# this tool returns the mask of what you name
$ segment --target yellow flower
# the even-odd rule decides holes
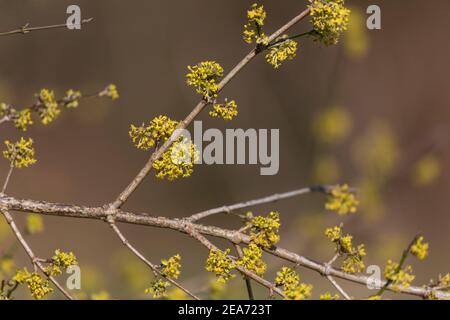
[[[150,288],[145,289],[145,293],[149,294],[153,296],[153,298],[160,298],[166,295],[166,291],[168,286],[170,285],[169,282],[166,281],[162,279],[160,279],[153,282],[152,283]]]
[[[351,117],[347,111],[343,108],[338,106],[334,106],[326,109],[315,116],[313,123],[313,131],[315,136],[319,142],[329,144],[336,143],[341,141],[347,137],[350,132],[352,128],[352,121]]]
[[[424,260],[428,254],[429,243],[423,243],[424,237],[422,236],[420,236],[415,243],[411,246],[410,250],[411,254],[415,255],[419,260]]]
[[[325,293],[320,295],[319,299],[322,300],[339,300],[340,296],[338,294],[332,295],[330,294],[332,293],[327,292]]]
[[[110,298],[110,294],[106,291],[101,291],[97,293],[92,293],[91,295],[91,299],[94,300],[109,300]]]
[[[266,270],[266,264],[262,260],[262,251],[260,247],[254,243],[250,243],[247,248],[243,248],[243,255],[236,263],[236,265],[241,266],[250,271],[259,275],[263,275]]]
[[[45,270],[48,275],[58,275],[62,273],[61,269],[65,270],[69,267],[75,265],[79,264],[78,263],[77,259],[73,252],[64,252],[58,249],[57,248],[54,255],[51,260],[51,263]]]
[[[281,271],[278,271],[276,276],[275,283],[276,286],[283,286],[283,292],[288,300],[304,300],[310,298],[312,293],[312,285],[305,284],[300,282],[300,278],[298,274],[291,268],[286,267],[282,267]]]
[[[18,142],[12,143],[7,140],[5,141],[6,149],[3,153],[3,156],[12,163],[13,166],[17,168],[27,167],[37,162],[35,158],[34,159],[35,153],[33,146],[33,141],[31,138],[26,140],[22,137]]]
[[[248,22],[244,25],[244,29],[243,36],[244,41],[250,44],[255,40],[257,44],[268,45],[269,42],[267,37],[262,30],[263,25],[267,15],[265,11],[263,5],[259,6],[256,3],[251,6],[250,10],[248,10],[247,14]]]
[[[25,268],[22,270],[17,270],[16,274],[13,278],[13,280],[20,284],[24,284],[26,283],[29,289],[32,296],[36,299],[42,299],[46,295],[52,292],[54,290],[50,286],[48,280],[44,280],[41,275],[35,272],[31,273]]]
[[[13,121],[16,128],[23,131],[27,131],[28,127],[28,126],[33,124],[33,122],[31,118],[31,113],[30,109],[27,108],[18,113],[17,114]]]
[[[175,121],[164,115],[161,115],[151,120],[147,126],[143,124],[139,127],[132,125],[129,132],[129,135],[132,141],[136,148],[144,150],[148,150],[156,146],[160,142],[165,142],[171,136],[175,129],[179,126],[180,122]]]
[[[349,186],[345,184],[343,185],[339,185],[334,187],[331,191],[327,202],[325,206],[326,210],[336,211],[340,215],[346,215],[357,212],[357,206],[359,205],[359,201],[358,201],[353,193],[349,191]]]
[[[253,242],[261,246],[266,248],[270,248],[278,242],[280,238],[278,234],[279,229],[280,225],[279,212],[270,212],[267,217],[258,216],[253,218],[251,222],[251,226],[250,235]]]
[[[412,173],[412,181],[415,186],[421,187],[428,186],[434,182],[438,179],[442,169],[441,164],[438,158],[435,155],[431,154],[426,156],[419,160],[419,162],[415,166]]]
[[[167,260],[165,259],[161,260],[162,272],[162,274],[166,277],[172,278],[177,280],[180,274],[181,264],[180,265],[181,258],[179,254],[178,254],[171,257]]]
[[[342,227],[337,226],[325,229],[325,234],[336,246],[336,253],[343,257],[344,259],[342,263],[342,271],[349,273],[355,273],[364,271],[365,265],[363,259],[366,255],[365,246],[362,244],[355,247],[353,245],[353,238],[350,234],[343,235]]]
[[[288,60],[292,60],[296,56],[298,43],[292,39],[288,39],[288,35],[284,35],[276,39],[276,44],[270,47],[268,52],[265,57],[267,62],[272,65],[275,69],[279,68],[284,61]]]
[[[99,93],[99,97],[104,96],[110,97],[113,100],[119,99],[119,96],[120,98],[117,88],[118,87],[114,84],[109,84],[104,90]]]
[[[41,122],[45,125],[47,125],[54,121],[59,115],[61,111],[57,102],[54,95],[54,92],[47,89],[42,89],[39,94],[38,97],[40,104],[38,108],[38,113],[41,119]]]
[[[310,10],[311,22],[313,26],[317,40],[324,44],[326,46],[337,44],[340,36],[345,30],[346,32],[349,22],[350,10],[344,6],[344,0],[310,0]]]
[[[80,91],[76,91],[72,89],[69,89],[66,93],[66,95],[63,100],[65,100],[64,101],[66,108],[77,108],[79,105],[79,99],[81,99],[82,95]]]
[[[194,163],[199,160],[199,153],[194,143],[191,140],[183,139],[172,144],[172,146],[163,154],[161,158],[153,162],[153,168],[155,169],[157,178],[162,179],[166,178],[170,181],[180,178],[190,177],[193,172]]]
[[[207,98],[211,98],[216,97],[219,89],[218,81],[223,75],[223,69],[217,62],[213,61],[205,61],[193,66],[188,66],[188,70],[190,71],[186,76],[187,80],[187,84],[196,88],[196,92],[202,95]]]
[[[230,279],[234,277],[234,275],[230,273],[235,267],[233,262],[228,256],[230,249],[226,249],[225,251],[217,250],[211,250],[207,259],[206,264],[206,270],[215,274],[218,279],[218,281],[222,283],[226,283]]]
[[[412,273],[412,267],[408,265],[403,269],[400,268],[399,264],[389,260],[385,268],[384,272],[385,278],[392,282],[392,288],[397,291],[401,288],[399,287],[407,288],[410,286],[415,277]]]
[[[213,110],[209,112],[209,115],[214,118],[216,117],[220,117],[224,119],[225,120],[231,120],[236,116],[238,115],[237,105],[235,101],[234,100],[228,101],[226,98],[224,104],[214,104],[213,106]]]
[[[29,234],[34,234],[43,232],[44,228],[43,220],[41,216],[37,214],[28,214],[26,220],[26,232]]]

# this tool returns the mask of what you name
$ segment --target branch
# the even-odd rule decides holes
[[[249,300],[254,300],[254,295],[251,283],[250,278],[246,276],[244,276],[244,279],[246,286],[249,298]],[[238,244],[233,244],[237,252],[239,258],[242,259],[243,255],[243,254],[242,250]]]
[[[302,195],[314,192],[327,192],[332,186],[312,186],[278,194],[275,194],[265,197],[244,202],[238,203],[231,205],[227,205],[220,207],[200,212],[192,215],[186,219],[190,221],[195,222],[205,218],[212,215],[220,213],[230,213],[235,210],[246,208],[269,203]]]
[[[131,195],[139,186],[152,169],[153,162],[160,158],[167,149],[179,138],[182,133],[182,130],[177,130],[165,143],[152,154],[147,162],[137,175],[110,206],[112,208],[120,208],[128,199]],[[221,81],[218,86],[218,93],[222,91],[225,86],[254,58],[262,51],[257,47],[245,56]],[[310,9],[308,8],[279,29],[269,37],[269,42],[271,42],[304,18],[309,15]],[[179,129],[186,129],[197,116],[209,103],[207,99],[202,99],[186,118],[182,122]]]
[[[70,25],[66,24],[60,24],[44,26],[32,27],[30,27],[28,23],[23,26],[17,29],[5,32],[0,32],[0,36],[6,36],[18,34],[26,34],[33,31],[62,28],[66,28]],[[86,24],[92,21],[93,21],[93,17],[88,19],[84,19],[81,21],[81,25]]]
[[[58,282],[54,277],[50,275],[50,276],[46,274],[45,269],[41,262],[42,260],[37,257],[36,256],[22,235],[15,222],[8,210],[1,209],[0,211],[4,216],[11,229],[31,260],[33,266],[39,268],[42,273],[46,275],[49,279],[58,289],[60,291],[64,294],[64,296],[70,300],[73,300],[73,298]]]
[[[101,207],[89,207],[76,205],[60,204],[42,201],[28,200],[21,200],[4,195],[0,195],[0,207],[11,210],[63,217],[68,217],[92,219],[107,221],[110,214],[109,208]],[[367,276],[359,274],[350,274],[334,268],[329,268],[324,264],[315,261],[285,249],[281,248],[276,248],[272,249],[264,249],[267,253],[298,265],[315,271],[323,275],[328,274],[332,276],[362,285],[366,285],[374,280]],[[142,225],[173,230],[179,232],[186,233],[185,227],[186,221],[178,219],[152,216],[146,213],[132,213],[121,210],[117,210],[115,214],[115,221],[120,222],[138,225]],[[248,244],[251,240],[250,237],[237,231],[217,227],[198,224],[192,224],[192,228],[200,234],[224,239],[237,244],[242,243]],[[411,286],[407,288],[402,287],[397,289],[402,293],[427,298],[430,293],[430,288]],[[432,289],[432,293],[439,299],[450,299],[450,292]],[[385,285],[386,281],[378,280],[375,285],[380,288]],[[390,285],[386,289],[395,291]]]

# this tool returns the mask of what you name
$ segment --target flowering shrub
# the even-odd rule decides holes
[[[252,51],[227,74],[220,64],[213,60],[206,60],[187,67],[186,84],[201,96],[200,102],[183,121],[172,120],[168,115],[161,115],[139,126],[131,125],[128,134],[133,145],[138,149],[151,152],[145,166],[113,202],[95,208],[31,200],[23,200],[5,195],[13,170],[30,166],[36,163],[33,139],[21,137],[16,143],[6,140],[3,155],[10,167],[0,195],[0,211],[29,258],[34,271],[16,267],[13,252],[0,256],[0,300],[12,299],[19,286],[26,285],[32,298],[41,299],[56,291],[71,299],[75,297],[57,281],[69,268],[84,264],[71,252],[57,250],[46,258],[37,257],[29,243],[29,238],[44,231],[43,215],[99,219],[108,224],[121,242],[152,272],[143,282],[144,270],[131,281],[150,287],[139,289],[153,298],[182,299],[190,298],[197,299],[206,291],[199,288],[189,289],[177,281],[181,278],[181,254],[176,254],[155,265],[135,248],[121,231],[117,222],[136,224],[175,230],[195,240],[207,249],[208,253],[203,268],[215,277],[208,285],[209,297],[223,297],[228,286],[239,273],[246,283],[249,298],[253,298],[252,282],[256,282],[266,288],[271,298],[276,295],[283,299],[302,300],[313,298],[313,285],[301,282],[297,268],[302,267],[316,271],[325,276],[339,293],[328,292],[316,294],[322,300],[352,299],[335,279],[348,280],[365,286],[368,282],[365,269],[366,248],[364,244],[354,244],[354,236],[344,232],[343,224],[325,229],[328,248],[335,251],[329,262],[321,263],[282,248],[284,237],[279,233],[283,222],[278,211],[270,211],[267,215],[239,214],[238,210],[308,193],[318,192],[324,195],[322,207],[336,213],[337,218],[357,213],[360,202],[358,193],[346,184],[322,185],[204,211],[181,219],[126,212],[120,209],[153,169],[157,178],[171,180],[190,177],[200,154],[191,140],[174,133],[179,129],[185,129],[201,111],[209,108],[209,116],[229,121],[238,115],[237,102],[225,98],[223,103],[218,102],[221,91],[251,60],[263,53],[267,63],[277,69],[288,60],[295,58],[301,44],[296,39],[310,37],[326,46],[338,44],[341,36],[348,28],[350,13],[343,0],[310,0],[304,11],[272,34],[265,30],[267,13],[262,5],[254,4],[248,9],[243,34],[244,41],[253,46]],[[44,126],[55,122],[63,110],[80,108],[81,100],[88,97],[107,97],[114,101],[120,98],[117,87],[112,83],[92,96],[73,89],[67,90],[62,98],[58,98],[54,90],[42,88],[36,96],[36,101],[31,107],[19,109],[5,103],[0,103],[0,124],[10,122],[18,131],[27,131],[36,117]],[[423,261],[427,256],[429,245],[418,235],[406,249],[398,262],[389,259],[384,270],[384,281],[380,279],[378,291],[367,298],[373,300],[382,300],[385,289],[428,299],[450,299],[450,274],[439,275],[438,279],[423,287],[411,287],[415,276],[410,265],[405,265],[406,259],[411,255]],[[389,130],[384,130],[381,139],[369,135],[363,139],[358,150],[359,166],[364,167],[376,157],[375,169],[371,173],[379,178],[380,183],[362,191],[365,196],[368,190],[378,190],[392,170],[396,157],[395,144],[391,142]],[[317,118],[313,126],[321,143],[328,144],[344,139],[351,129],[351,120],[341,108],[334,108]],[[198,220],[220,213],[234,214],[243,220],[241,228],[234,230],[200,224]],[[438,170],[438,163],[428,160],[417,169],[425,183],[433,178]],[[311,31],[291,36],[285,33],[309,15]],[[281,267],[273,280],[266,258],[269,254],[290,265]],[[22,233],[10,211],[27,212],[26,225]],[[106,290],[91,291],[80,298],[109,299],[110,295]],[[320,165],[321,171],[337,172],[334,158],[329,158]],[[222,249],[216,246],[210,238],[220,238],[231,247]],[[334,264],[341,261],[340,268]]]

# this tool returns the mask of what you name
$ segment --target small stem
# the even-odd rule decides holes
[[[29,24],[27,24],[21,27],[21,28],[5,32],[0,33],[0,36],[7,36],[17,34],[26,34],[33,31],[44,30],[51,29],[64,28],[68,27],[68,24],[60,24],[44,26],[33,27],[29,27]],[[85,19],[81,21],[81,24],[85,24],[90,22],[93,21],[93,18],[88,18],[90,19]]]
[[[314,34],[315,32],[315,30],[310,30],[310,31],[299,34],[292,36],[290,36],[286,38],[277,40],[274,42],[268,45],[267,48],[270,48],[274,46],[282,43],[288,40],[291,40]]]
[[[2,188],[2,192],[1,190],[0,194],[4,194],[6,190],[14,169],[14,167],[13,162],[15,161],[12,161],[6,178],[4,184]]]

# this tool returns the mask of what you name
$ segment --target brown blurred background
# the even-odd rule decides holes
[[[417,232],[422,232],[431,247],[429,258],[420,264],[412,261],[417,277],[414,284],[423,284],[450,270],[448,192],[450,182],[448,137],[450,132],[448,79],[450,48],[448,39],[450,2],[435,0],[432,7],[424,0],[377,1],[382,9],[382,31],[370,31],[365,28],[365,9],[375,1],[346,1],[353,10],[351,29],[338,47],[322,48],[308,39],[301,40],[299,56],[276,71],[260,57],[250,64],[222,93],[238,102],[239,114],[235,121],[224,123],[201,113],[204,128],[280,128],[280,172],[274,176],[259,176],[259,166],[197,166],[192,178],[170,182],[157,181],[152,173],[126,205],[126,209],[180,218],[201,210],[319,183],[348,183],[361,189],[362,205],[359,215],[342,219],[324,209],[322,195],[310,195],[252,209],[255,214],[264,214],[270,210],[280,210],[283,225],[280,245],[320,261],[330,259],[333,249],[323,235],[323,229],[344,220],[348,231],[367,246],[368,263],[383,266],[387,258],[398,260],[403,249]],[[36,122],[26,134],[35,140],[38,162],[33,168],[15,171],[8,194],[17,197],[96,206],[109,202],[125,187],[147,160],[149,155],[132,147],[127,134],[130,123],[139,124],[161,114],[181,120],[200,99],[185,83],[186,66],[204,60],[216,60],[228,71],[251,49],[241,38],[246,11],[253,1],[151,1],[85,0],[76,2],[82,9],[82,18],[94,17],[95,21],[82,27],[82,31],[52,30],[1,38],[0,102],[10,103],[19,108],[31,105],[40,88],[52,88],[58,97],[71,87],[86,93],[96,92],[109,83],[116,83],[121,96],[119,100],[97,99],[82,101],[79,109],[66,111],[52,125],[44,126]],[[83,292],[89,295],[106,289],[112,298],[144,298],[143,289],[149,285],[150,273],[140,262],[128,255],[106,224],[102,222],[45,217],[45,232],[30,240],[40,256],[48,256],[57,248],[74,251],[79,258],[83,279]],[[208,276],[202,265],[208,253],[200,245],[175,232],[136,226],[123,226],[124,232],[152,262],[179,252],[183,258],[182,282],[200,289],[208,285]],[[75,2],[66,0],[1,1],[0,31],[8,31],[29,22],[34,26],[65,22],[67,6]],[[304,8],[306,1],[282,0],[261,1],[268,13],[266,31],[273,31]],[[315,284],[314,296],[334,288],[314,273],[300,268],[301,280]],[[240,221],[231,217],[220,216],[204,222],[235,228]],[[246,297],[238,276],[230,285],[226,297]],[[20,133],[8,124],[0,127],[0,140],[20,138]],[[364,288],[342,283],[354,296],[370,294]],[[290,34],[310,30],[307,20],[292,30]],[[14,239],[5,234],[1,237],[0,250],[8,246]],[[270,274],[280,267],[279,262],[268,258]],[[20,251],[17,262],[20,267],[29,262]],[[0,174],[6,175],[8,163],[0,161]],[[23,213],[16,216],[23,222]]]

